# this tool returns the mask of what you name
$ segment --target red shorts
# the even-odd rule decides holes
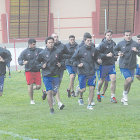
[[[32,84],[41,85],[41,76],[40,72],[25,72],[27,84],[28,85]]]

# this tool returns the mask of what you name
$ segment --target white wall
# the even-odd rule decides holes
[[[1,14],[5,13],[6,11],[5,4],[5,0],[0,0],[0,43],[2,43],[2,33],[1,28],[2,30],[1,25]]]
[[[54,17],[55,18],[62,18],[79,17],[92,17],[92,11],[93,13],[96,9],[96,4],[95,0],[51,0],[51,13],[53,13]],[[90,18],[86,18],[84,19],[61,19],[59,20],[55,19],[54,21],[54,27],[92,27],[92,19]],[[59,29],[61,30],[56,29],[55,32],[59,35],[61,40],[67,40],[69,35],[72,34],[74,34],[78,40],[82,38],[83,38],[83,34],[86,32],[88,32],[92,33],[92,28],[77,28],[75,29]]]

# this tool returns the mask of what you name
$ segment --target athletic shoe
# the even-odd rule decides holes
[[[125,98],[122,98],[121,101],[123,104],[124,105],[128,105],[128,101],[125,100]]]
[[[50,110],[50,114],[54,114],[54,109],[52,107]]]
[[[80,105],[84,105],[84,103],[83,99],[78,99],[79,106]]]
[[[95,106],[95,102],[93,100],[91,103],[91,106]]]
[[[45,100],[47,95],[46,91],[44,90],[42,90],[43,96],[42,94],[42,99]]]
[[[104,98],[104,94],[101,94],[101,98]]]
[[[100,102],[101,102],[101,97],[99,93],[97,96],[97,101]]]
[[[87,109],[92,110],[93,110],[93,106],[92,105],[89,105],[88,104]]]
[[[32,100],[31,99],[30,104],[35,104],[34,100]]]
[[[66,106],[60,102],[59,104],[58,102],[58,107],[60,110],[64,110],[62,109]]]
[[[76,97],[75,94],[75,92],[73,90],[71,93],[71,96]]]
[[[69,99],[71,96],[70,90],[67,89],[67,95]]]
[[[125,101],[128,101],[128,97],[127,94],[123,94],[123,97]]]
[[[109,100],[113,103],[117,103],[117,101],[115,97],[114,97]]]
[[[76,88],[75,95],[76,97],[79,96],[80,93],[79,90],[80,89],[79,84]]]

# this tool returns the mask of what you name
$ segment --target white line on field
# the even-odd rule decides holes
[[[1,130],[0,129],[0,134],[5,134],[13,136],[11,137],[16,137],[20,138],[24,140],[40,140],[38,139],[33,139],[28,137],[22,136],[21,136],[18,134],[14,134],[13,132],[9,132]]]

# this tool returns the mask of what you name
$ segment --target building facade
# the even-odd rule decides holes
[[[89,32],[95,35],[95,38],[102,38],[104,33],[105,29],[109,29],[113,30],[114,37],[120,37],[125,30],[131,30],[135,36],[140,33],[140,26],[139,28],[140,20],[140,0],[0,0],[1,5],[0,6],[0,43],[4,43],[11,42],[15,39],[21,40],[26,38],[30,38],[43,39],[49,35],[54,32],[58,34],[61,40],[67,40],[69,35],[72,34],[76,36],[76,38],[80,40],[85,32]]]

